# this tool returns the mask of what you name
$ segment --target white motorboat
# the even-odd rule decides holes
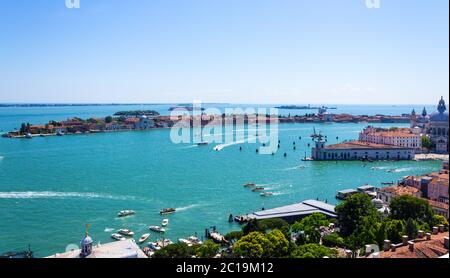
[[[132,210],[123,210],[118,213],[118,217],[124,217],[132,215],[134,215],[136,212]]]
[[[130,231],[132,230],[126,229],[119,229],[117,233],[122,235],[131,237],[134,236],[134,232]]]
[[[163,219],[162,224],[163,227],[167,226],[169,223],[169,219]]]
[[[181,243],[183,243],[189,246],[189,247],[193,245],[191,241],[187,239],[181,238],[180,238],[177,240]]]
[[[117,233],[115,233],[111,235],[111,238],[116,239],[114,240],[121,241],[126,240],[126,238],[121,235]]]
[[[163,227],[157,226],[149,226],[149,230],[156,232],[161,232],[161,233],[165,232],[165,229]]]
[[[150,235],[151,234],[147,233],[145,234],[144,234],[140,237],[138,241],[140,244],[146,241],[150,236]]]
[[[160,245],[159,247],[158,244],[155,242],[149,242],[148,245],[149,248],[156,251],[161,249]]]

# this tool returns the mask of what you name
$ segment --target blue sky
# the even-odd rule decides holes
[[[380,9],[368,9],[364,0],[81,0],[81,9],[66,9],[64,0],[0,0],[0,102],[188,102],[195,99],[207,102],[246,103],[421,104],[434,104],[441,95],[447,96],[449,89],[449,13],[449,0],[382,0]]]

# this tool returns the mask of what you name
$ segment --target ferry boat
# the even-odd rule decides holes
[[[149,226],[149,230],[156,232],[161,232],[161,233],[165,232],[165,228],[158,226]]]
[[[160,214],[163,215],[174,213],[176,210],[175,208],[166,208],[161,210],[160,209]]]
[[[135,211],[131,210],[123,210],[118,213],[118,217],[124,217],[132,215],[136,214],[135,213]]]
[[[143,234],[139,239],[138,242],[141,244],[147,240],[150,236],[150,235],[149,233],[145,233],[147,234]]]
[[[274,194],[271,192],[264,192],[260,193],[260,196],[266,197],[267,196],[271,196]]]
[[[252,189],[253,192],[263,191],[264,189],[264,187],[258,186]]]
[[[122,235],[131,237],[134,236],[134,232],[130,231],[132,230],[126,229],[119,229],[117,233]]]
[[[256,187],[256,184],[254,183],[247,183],[242,186],[246,187]]]
[[[162,224],[163,227],[167,226],[169,223],[169,219],[163,219]]]
[[[121,241],[126,240],[126,238],[121,235],[117,233],[115,233],[111,235],[111,238],[116,239],[114,240]]]

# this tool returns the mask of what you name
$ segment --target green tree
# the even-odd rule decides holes
[[[301,236],[299,240],[298,244],[313,243],[319,243],[321,236],[319,229],[322,226],[328,226],[330,222],[326,217],[326,216],[320,213],[313,213],[313,214],[304,218],[300,221],[295,223],[291,226],[291,230],[297,233],[301,232]]]
[[[281,231],[287,236],[289,235],[289,225],[286,221],[279,218],[274,218],[272,219],[268,219],[258,220],[254,219],[250,221],[244,226],[243,231],[244,235],[246,235],[252,232],[258,232],[265,233],[271,230],[276,229],[280,230]]]
[[[206,240],[203,244],[199,245],[198,245],[194,248],[195,252],[195,255],[199,258],[211,258],[215,256],[218,252],[220,248],[219,244],[214,243],[212,240]]]
[[[421,138],[422,147],[428,150],[432,149],[434,146],[433,142],[431,140],[428,136],[424,135]]]
[[[396,197],[392,200],[390,204],[391,214],[391,219],[406,220],[410,218],[420,222],[432,223],[434,213],[431,207],[426,200],[420,199],[412,196],[406,195]]]
[[[153,256],[155,258],[189,258],[193,256],[194,254],[193,249],[186,244],[184,243],[175,243],[173,244],[167,245],[167,246],[161,249],[156,251]]]
[[[369,196],[365,194],[354,194],[348,198],[343,202],[336,206],[336,212],[337,212],[341,230],[341,234],[345,237],[350,235],[358,229],[359,227],[368,223],[369,225],[377,222],[378,218],[377,210],[374,205],[373,205]]]
[[[324,246],[331,247],[339,247],[343,248],[345,245],[344,239],[337,233],[330,233],[332,234],[325,235],[322,239],[322,243]]]
[[[231,242],[233,242],[238,240],[245,234],[241,231],[233,231],[231,232],[230,232],[225,235],[225,239]]]
[[[270,247],[270,250],[268,250],[268,257],[275,258],[283,257],[288,255],[289,246],[289,242],[281,231],[277,229],[275,229],[266,235],[266,237],[272,244],[268,247]]]
[[[441,224],[444,225],[445,230],[448,231],[449,225],[448,221],[447,220],[444,216],[435,214],[437,215],[434,215],[432,221],[431,226],[437,226]]]
[[[419,226],[418,222],[411,218],[410,218],[406,221],[405,226],[405,233],[408,237],[410,239],[415,239],[417,236],[419,228]]]
[[[402,241],[402,237],[404,233],[405,229],[405,224],[403,220],[397,220],[393,219],[395,220],[387,220],[383,223],[383,227],[386,235],[384,239],[382,240],[388,239],[393,243],[399,243]]]
[[[108,116],[106,117],[105,118],[105,123],[111,123],[113,121],[113,117],[112,116]]]
[[[243,236],[240,240],[235,243],[233,249],[235,255],[240,256],[247,258],[256,258],[269,257],[270,254],[270,250],[273,250],[273,244],[267,239],[263,233],[259,232],[252,232],[247,235]]]
[[[292,253],[291,256],[293,258],[322,258],[326,256],[331,258],[332,257],[336,257],[336,251],[321,245],[317,244],[305,244],[307,245],[302,245],[295,248]]]

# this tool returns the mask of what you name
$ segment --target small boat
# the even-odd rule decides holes
[[[32,137],[31,133],[26,133],[25,138],[30,139],[32,139]]]
[[[165,232],[165,229],[159,226],[151,226],[150,225],[149,230],[156,232],[163,232],[161,233]]]
[[[135,214],[135,211],[131,210],[123,210],[118,213],[118,217],[123,217],[133,215]]]
[[[149,238],[150,234],[149,233],[145,233],[147,234],[144,234],[140,237],[138,241],[140,244],[144,242]]]
[[[178,241],[178,242],[183,243],[189,246],[189,247],[192,246],[192,242],[189,240],[183,238],[179,238]]]
[[[246,187],[256,187],[256,184],[254,183],[247,183],[242,186]]]
[[[156,251],[161,249],[160,245],[159,247],[158,244],[155,242],[149,242],[148,245],[149,248]]]
[[[197,146],[202,146],[207,145],[210,143],[206,141],[202,141],[202,142],[197,143]]]
[[[126,238],[121,235],[117,233],[115,233],[111,235],[111,238],[116,239],[114,240],[121,241],[126,240]]]
[[[122,235],[131,237],[134,236],[134,232],[130,231],[132,230],[126,229],[119,229],[117,233]]]
[[[200,240],[195,236],[191,236],[187,239],[193,244],[202,244],[202,241]]]
[[[260,196],[266,197],[267,196],[271,196],[274,194],[271,192],[264,192],[260,193]]]
[[[385,185],[392,185],[396,183],[392,182],[383,182],[380,184]]]
[[[161,210],[160,209],[160,214],[162,215],[174,213],[176,210],[175,208],[166,208]]]
[[[65,134],[63,132],[59,131],[58,131],[56,135],[58,136],[62,136]]]
[[[264,189],[264,187],[258,186],[252,189],[253,192],[263,191]]]
[[[163,239],[165,240],[160,240],[156,242],[157,246],[161,247],[162,248],[163,248],[171,244],[173,244],[173,242],[169,239]]]
[[[162,224],[163,227],[167,226],[169,223],[169,219],[163,219]]]

